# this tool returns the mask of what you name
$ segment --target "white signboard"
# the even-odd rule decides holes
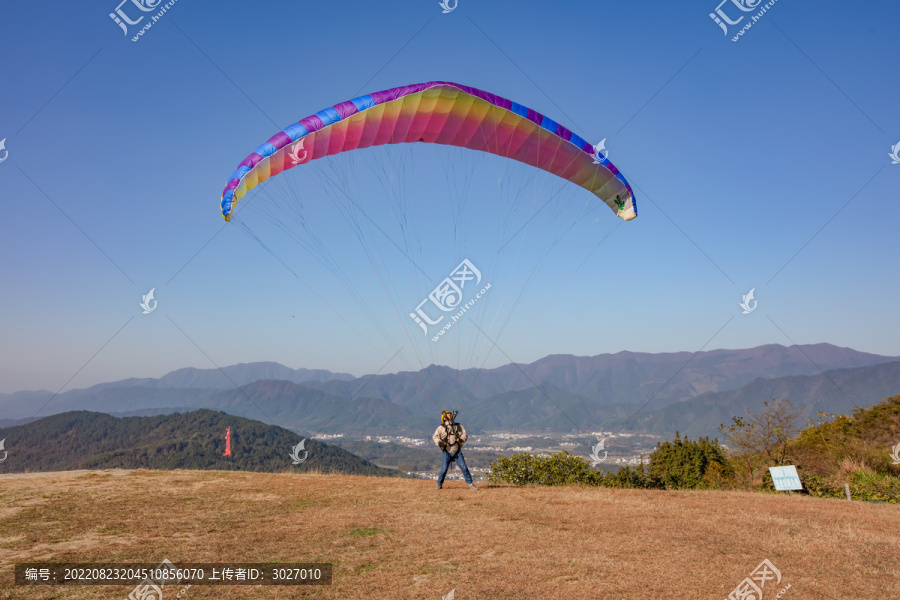
[[[791,465],[787,466],[771,467],[769,468],[776,490],[780,491],[799,490],[803,489],[795,466]]]

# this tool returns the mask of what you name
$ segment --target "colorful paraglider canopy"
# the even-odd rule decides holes
[[[395,88],[359,97],[322,110],[291,125],[271,138],[248,156],[231,176],[222,194],[222,214],[226,221],[230,220],[237,202],[252,188],[283,171],[319,158],[361,148],[389,144],[421,142],[458,146],[502,156],[536,167],[570,181],[593,193],[625,220],[637,217],[634,195],[626,179],[610,161],[584,140],[553,120],[529,108],[487,92],[450,82],[430,82]]]

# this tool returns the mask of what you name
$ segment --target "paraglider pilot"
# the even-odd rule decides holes
[[[462,424],[455,422],[455,414],[448,411],[443,411],[441,417],[442,422],[435,431],[432,438],[435,443],[442,451],[442,467],[438,477],[436,489],[440,490],[451,463],[456,462],[463,474],[466,482],[471,490],[477,490],[466,464],[462,452],[462,446],[467,440],[467,434]]]

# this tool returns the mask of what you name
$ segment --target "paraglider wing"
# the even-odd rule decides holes
[[[584,140],[561,125],[533,110],[490,93],[450,82],[430,82],[400,87],[355,98],[323,110],[288,127],[271,138],[246,158],[231,176],[222,196],[222,214],[226,221],[230,220],[237,202],[252,188],[287,169],[329,155],[372,146],[412,142],[422,142],[458,146],[502,156],[539,168],[568,180],[592,192],[624,220],[634,219],[637,214],[632,188],[617,168]]]

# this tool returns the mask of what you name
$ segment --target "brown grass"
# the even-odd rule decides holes
[[[433,490],[434,482],[347,476],[182,471],[156,472],[141,470],[0,476],[0,599],[124,599],[134,586],[26,587],[13,585],[13,563],[34,561],[145,562],[330,562],[334,564],[334,585],[315,587],[192,586],[181,600],[293,598],[350,599],[360,598],[437,600],[454,588],[458,599],[722,599],[764,559],[769,558],[784,576],[780,584],[766,586],[764,600],[772,600],[781,588],[791,585],[781,600],[824,598],[895,600],[900,597],[900,506],[739,492],[678,492],[573,488],[519,488],[483,485],[481,491],[470,491],[460,482],[447,482],[442,492]]]
[[[862,470],[871,470],[866,464],[865,459],[844,458],[840,463],[836,472],[836,476],[832,478],[838,482],[850,481],[856,472]]]

